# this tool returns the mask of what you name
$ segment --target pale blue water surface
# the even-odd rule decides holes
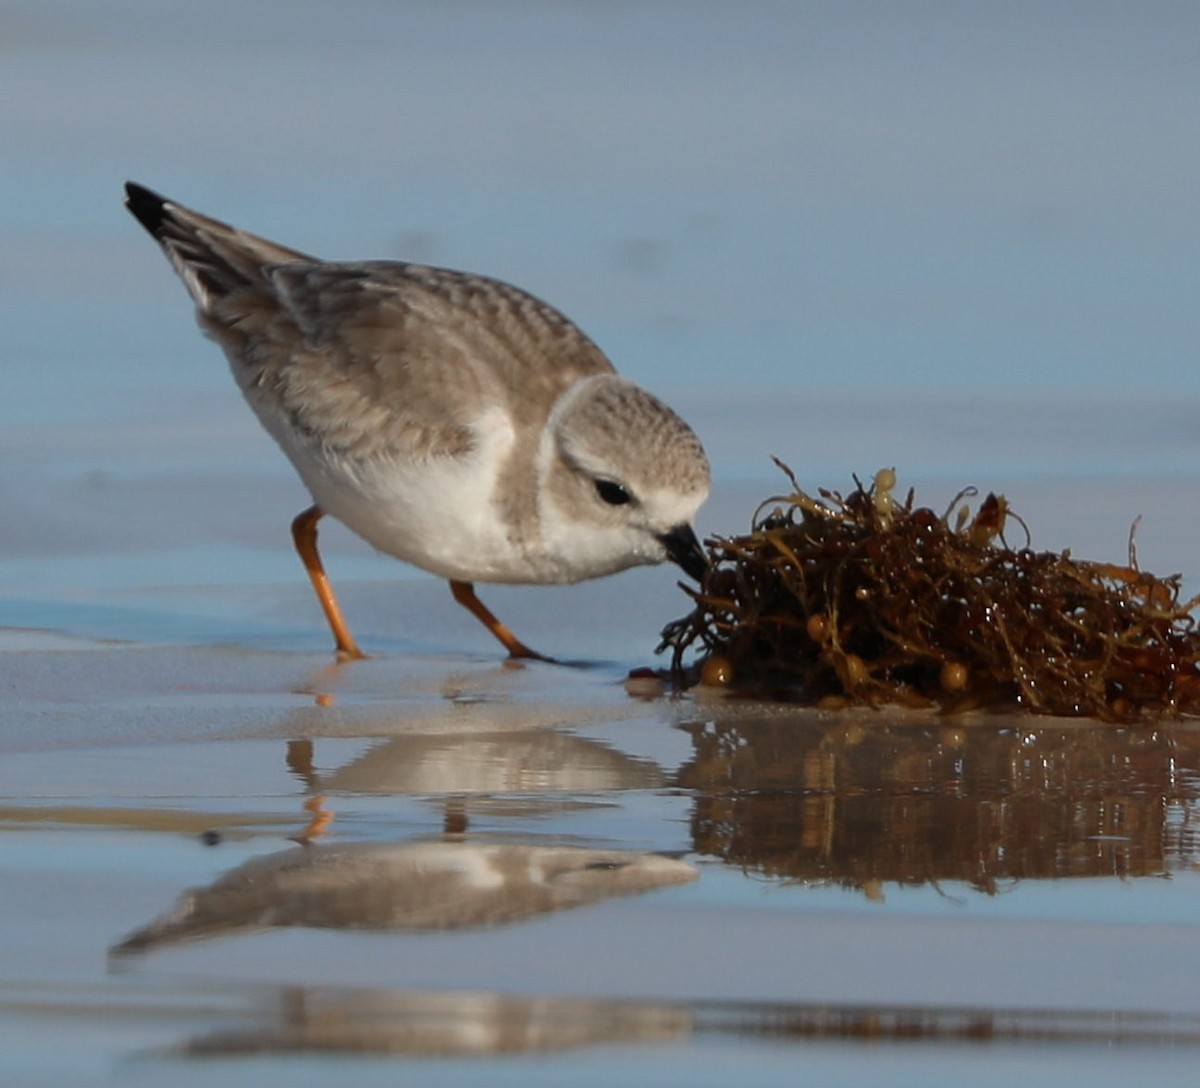
[[[525,639],[590,667],[512,669],[439,583],[378,556],[334,525],[321,538],[345,607],[373,659],[337,671],[286,529],[307,498],[195,328],[182,287],[120,202],[126,177],[300,249],[332,257],[404,257],[491,273],[538,292],[580,322],[622,369],[678,407],[707,442],[716,484],[700,528],[735,533],[782,480],[768,458],[780,455],[811,490],[891,465],[936,508],[967,484],[1006,492],[1042,547],[1123,563],[1134,518],[1142,566],[1197,584],[1200,287],[1198,10],[1191,3],[917,4],[418,2],[284,3],[0,2],[0,878],[0,1073],[8,1084],[306,1082],[468,1084],[991,1083],[1193,1084],[1200,1030],[1196,831],[1200,744],[1190,726],[1135,731],[997,718],[956,725],[884,715],[798,717],[706,698],[633,700],[621,684],[630,667],[652,663],[658,628],[688,608],[671,572],[646,569],[580,588],[489,590],[484,597]],[[429,843],[670,853],[696,869],[693,883],[442,932],[317,926],[221,931],[114,961],[107,949],[169,909],[180,893],[292,848],[320,795],[335,819],[309,849]]]

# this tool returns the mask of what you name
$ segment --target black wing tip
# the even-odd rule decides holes
[[[125,184],[126,199],[124,204],[147,231],[157,238],[161,236],[167,202],[163,197],[151,190],[128,180]]]

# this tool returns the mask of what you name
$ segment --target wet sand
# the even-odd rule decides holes
[[[969,1059],[1012,1071],[1048,1058],[1109,1084],[1159,1061],[1169,1084],[1200,1046],[1200,959],[1194,949],[1200,736],[1191,726],[1118,730],[1087,723],[970,716],[956,721],[883,712],[834,715],[713,696],[631,698],[621,680],[635,658],[608,625],[646,632],[662,602],[653,592],[626,594],[613,621],[615,580],[567,594],[512,594],[513,614],[561,652],[580,631],[609,641],[610,657],[579,666],[509,665],[490,651],[384,649],[368,661],[333,666],[323,652],[269,648],[274,637],[249,624],[239,645],[136,643],[15,629],[4,631],[0,837],[4,916],[0,1019],[6,1066],[22,1083],[163,1076],[189,1084],[239,1074],[245,1060],[266,1083],[341,1055],[359,1055],[352,1083],[372,1083],[382,1056],[414,1062],[427,1082],[539,1083],[622,1064],[645,1083],[664,1073],[712,1084],[751,1046],[757,1079],[782,1084],[795,1061],[868,1077],[912,1058],[911,1039],[923,1040],[926,1072]],[[448,644],[462,632],[444,586],[401,582],[387,588],[350,583],[346,606],[370,627],[422,611],[421,639]],[[195,888],[208,922],[115,952],[116,944],[171,911]],[[257,587],[255,609],[285,616],[306,603],[290,589]],[[670,879],[617,880],[655,852],[669,856]],[[247,909],[221,888],[248,878],[255,897]],[[333,821],[306,840],[314,798]],[[553,635],[547,615],[566,601],[571,619]],[[218,1067],[190,1065],[197,1055],[224,1056]],[[315,907],[322,886],[341,898]]]
[[[527,641],[572,663],[512,665],[442,584],[375,556],[335,526],[326,534],[328,563],[354,631],[372,658],[340,666],[285,529],[303,497],[285,471],[216,467],[202,488],[187,464],[97,479],[69,443],[43,467],[35,467],[7,485],[23,534],[7,539],[0,653],[0,965],[0,1042],[15,1083],[140,1082],[206,1083],[251,1074],[263,1084],[333,1070],[350,1084],[372,1084],[397,1062],[427,1083],[535,1084],[623,1075],[638,1083],[727,1083],[750,1060],[757,1083],[792,1083],[798,1061],[829,1077],[951,1083],[966,1065],[999,1083],[1047,1072],[1112,1085],[1152,1071],[1157,1083],[1189,1083],[1200,1038],[1200,957],[1193,953],[1199,872],[1200,734],[1188,723],[1119,730],[1090,723],[972,715],[954,720],[884,711],[835,715],[696,692],[628,692],[628,670],[653,663],[657,630],[689,607],[670,569],[646,569],[566,589],[483,588],[482,597]],[[1122,562],[1137,514],[1139,555],[1147,569],[1190,571],[1195,476],[1161,469],[1182,433],[1166,429],[1135,475],[978,470],[967,480],[900,476],[938,509],[965,483],[1005,489],[1042,546]],[[721,476],[701,528],[739,531],[781,478]],[[875,405],[879,441],[907,449],[937,405]],[[803,437],[822,450],[864,409],[860,398],[836,399]],[[1121,425],[1127,406],[1107,401],[1080,427],[1084,448]],[[1049,407],[1021,450],[1030,463],[1055,457]],[[982,461],[1003,465],[1007,436],[980,429],[972,450]],[[261,437],[235,423],[233,448]]]

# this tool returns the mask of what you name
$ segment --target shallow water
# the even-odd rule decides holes
[[[400,1062],[429,1083],[552,1083],[561,1077],[722,1082],[750,1060],[757,1079],[780,1084],[801,1064],[830,1077],[948,1078],[964,1066],[1018,1072],[1052,1065],[1114,1085],[1140,1069],[1179,1084],[1200,1043],[1199,961],[1192,938],[1199,887],[1200,733],[1186,727],[1124,729],[1073,722],[804,712],[716,697],[631,699],[615,666],[510,668],[488,660],[386,655],[339,668],[307,654],[117,645],[67,646],[4,654],[6,756],[0,766],[0,869],[5,873],[0,1028],[7,1068],[37,1084],[116,1075],[132,1083],[237,1076],[244,1063],[280,1079],[338,1058],[339,1075],[368,1085]],[[662,876],[636,868],[656,852],[673,859]],[[47,1045],[69,1028],[70,1047]]]
[[[544,295],[582,323],[620,366],[678,407],[706,441],[716,477],[702,532],[741,532],[758,501],[784,485],[768,456],[784,457],[806,488],[843,487],[887,464],[939,510],[966,484],[1005,492],[1041,547],[1123,563],[1134,518],[1142,566],[1197,583],[1197,252],[1194,15],[1175,5],[1058,4],[1038,12],[892,5],[682,5],[208,3],[203,6],[41,0],[0,10],[0,693],[0,1075],[6,1084],[457,1084],[838,1084],[1194,1084],[1200,1037],[1198,925],[1200,734],[1187,724],[1125,729],[1059,721],[812,713],[712,696],[633,698],[623,684],[688,602],[663,569],[557,590],[489,588],[481,596],[524,638],[580,665],[510,667],[443,586],[379,557],[333,525],[321,539],[341,600],[370,660],[339,668],[286,532],[307,497],[241,402],[164,262],[119,205],[126,176],[309,251],[335,256],[402,256],[501,275]]]

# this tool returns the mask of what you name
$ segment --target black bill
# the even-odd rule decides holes
[[[707,556],[690,525],[682,524],[657,537],[666,550],[667,558],[682,568],[686,574],[698,581],[702,580],[703,576],[709,565]]]

